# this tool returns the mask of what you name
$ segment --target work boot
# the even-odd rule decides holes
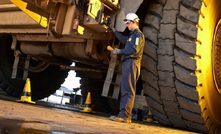
[[[127,118],[125,118],[114,116],[110,116],[109,119],[113,121],[125,123],[131,123],[131,119]]]

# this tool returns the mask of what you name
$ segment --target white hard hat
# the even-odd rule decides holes
[[[128,13],[126,16],[126,17],[124,20],[126,24],[128,21],[134,21],[139,22],[139,17],[134,13]]]

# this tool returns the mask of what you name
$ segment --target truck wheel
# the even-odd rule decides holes
[[[12,71],[14,60],[14,51],[11,50],[11,46],[12,40],[11,36],[7,35],[2,35],[0,38],[0,88],[5,91],[11,96],[15,97],[19,97],[22,92],[24,87],[25,81],[17,79],[11,79]],[[56,91],[64,81],[68,74],[68,73],[69,72],[60,70],[60,68],[56,66],[48,66],[48,67],[40,72],[37,73],[33,72],[29,72],[29,76],[31,83],[31,90],[32,100],[35,100],[42,99],[48,96]]]
[[[221,133],[221,84],[221,61],[221,23],[219,20],[221,17],[220,7],[221,9],[221,0],[166,0],[158,0],[151,3],[148,8],[148,12],[145,18],[143,30],[146,38],[146,42],[145,47],[142,64],[142,71],[141,76],[144,83],[143,85],[144,91],[147,97],[147,101],[154,115],[155,120],[162,124],[184,129],[188,129],[194,131],[216,133]]]

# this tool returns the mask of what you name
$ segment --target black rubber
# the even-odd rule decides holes
[[[214,101],[220,102],[221,98],[220,93],[219,95],[214,87],[213,91],[205,86],[214,82],[210,82],[205,79],[206,73],[208,71],[212,72],[210,68],[208,69],[202,64],[206,62],[203,58],[205,51],[199,51],[202,46],[209,54],[210,49],[206,50],[207,45],[211,45],[213,44],[203,44],[203,40],[214,40],[211,38],[202,38],[198,37],[198,33],[203,32],[204,24],[202,19],[208,19],[207,12],[211,12],[208,9],[219,11],[220,8],[215,5],[221,5],[221,2],[217,0],[213,1],[189,0],[158,0],[156,1],[152,1],[148,8],[148,12],[144,21],[143,33],[145,34],[146,40],[144,55],[142,63],[142,70],[141,77],[144,82],[143,86],[145,95],[147,96],[147,101],[156,120],[160,123],[166,125],[189,130],[201,132],[219,133],[221,127],[218,122],[221,122],[219,119],[214,119],[212,114],[219,115],[221,114],[219,110],[210,109],[210,105],[215,107],[219,107],[220,103],[218,104],[211,102],[212,97],[206,97],[208,91],[211,94],[217,96]],[[219,19],[221,15],[219,14],[211,19]],[[212,59],[212,54],[206,55]],[[213,77],[207,78],[212,81]]]

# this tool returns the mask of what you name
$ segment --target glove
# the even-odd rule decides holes
[[[114,33],[116,30],[113,26],[111,29]]]
[[[117,48],[113,48],[115,49],[112,51],[111,50],[111,54],[120,54],[121,50]]]
[[[109,25],[109,28],[114,32],[117,30],[112,26],[114,25]]]

